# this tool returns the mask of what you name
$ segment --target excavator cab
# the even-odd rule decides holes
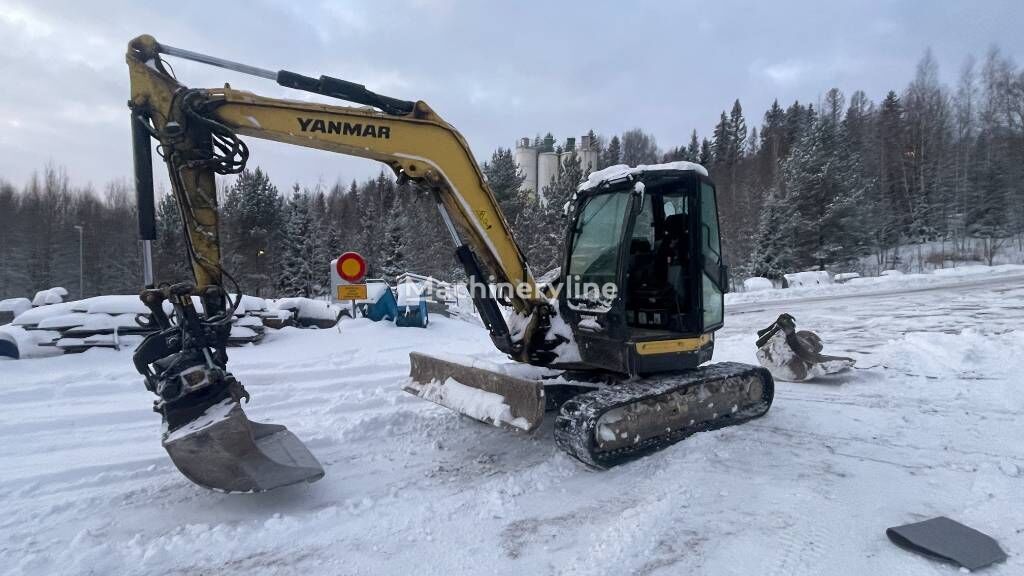
[[[620,374],[639,375],[694,368],[712,358],[713,334],[723,323],[723,295],[728,281],[721,254],[715,187],[699,166],[685,163],[628,169],[579,191],[567,240],[565,285],[560,308],[574,330],[582,361]]]

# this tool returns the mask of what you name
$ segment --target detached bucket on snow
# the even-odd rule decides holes
[[[810,331],[796,331],[794,318],[788,314],[781,314],[776,321],[766,328],[758,331],[757,350],[757,357],[761,365],[769,370],[776,380],[798,382],[829,374],[837,373],[851,368],[856,362],[852,358],[826,355],[821,354],[823,346],[820,336]]]
[[[299,439],[282,425],[256,423],[248,419],[238,402],[230,399],[210,407],[201,417],[178,429],[164,434],[162,443],[176,466],[189,480],[204,487],[225,492],[261,492],[301,482],[313,482],[324,476],[324,471],[320,464]]]

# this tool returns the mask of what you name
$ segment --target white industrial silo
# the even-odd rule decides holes
[[[584,175],[597,170],[599,158],[598,160],[597,144],[594,138],[589,135],[583,135],[580,140],[580,144],[577,150],[577,153],[580,159],[580,164]]]
[[[530,138],[521,138],[517,144],[515,152],[515,160],[525,176],[525,178],[520,188],[522,190],[539,190],[537,183],[538,165],[538,149],[531,146]]]
[[[559,155],[555,152],[542,152],[538,155],[537,186],[538,194],[543,204],[547,202],[543,197],[543,191],[544,187],[550,185],[557,175],[558,171]]]

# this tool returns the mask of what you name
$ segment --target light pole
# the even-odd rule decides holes
[[[78,231],[79,237],[79,299],[84,299],[84,284],[83,280],[84,276],[84,268],[83,264],[84,258],[83,225],[74,225],[74,228]]]

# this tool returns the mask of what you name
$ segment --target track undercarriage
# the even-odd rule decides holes
[[[532,432],[538,428],[547,410],[555,411],[554,434],[557,445],[575,458],[595,468],[609,468],[659,450],[698,432],[739,424],[764,415],[771,406],[774,393],[773,378],[766,369],[738,363],[721,363],[690,370],[625,380],[609,377],[597,383],[592,377],[576,380],[570,372],[555,378],[530,379],[505,373],[469,360],[462,362],[412,353],[410,380],[405,391],[484,422],[523,432]]]

